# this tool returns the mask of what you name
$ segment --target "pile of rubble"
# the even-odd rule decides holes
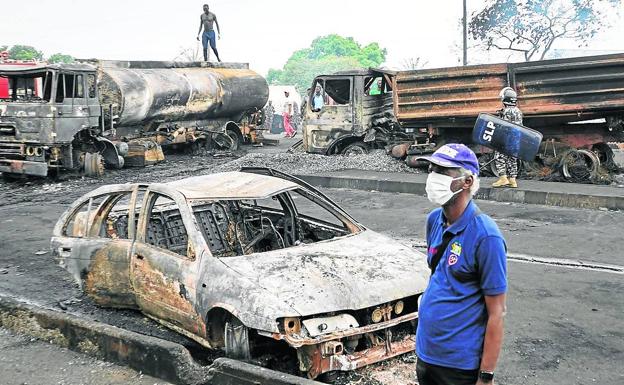
[[[370,171],[419,173],[421,170],[408,167],[405,163],[388,156],[384,151],[380,150],[367,154],[344,156],[331,156],[308,154],[299,152],[291,153],[250,153],[242,157],[207,171],[208,173],[237,170],[241,167],[250,166],[259,166],[273,168],[277,170],[293,174],[318,174],[335,171],[351,169],[356,169]]]

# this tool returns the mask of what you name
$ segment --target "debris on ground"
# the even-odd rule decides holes
[[[421,170],[408,167],[405,163],[388,156],[382,149],[370,153],[346,156],[329,156],[299,152],[287,153],[250,153],[240,158],[215,168],[213,172],[238,170],[242,166],[260,166],[272,168],[292,174],[313,174],[352,169],[369,171],[419,173]]]

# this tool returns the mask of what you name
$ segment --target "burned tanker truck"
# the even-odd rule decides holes
[[[24,175],[47,176],[63,171],[81,172],[90,176],[101,176],[106,168],[149,165],[164,159],[161,146],[187,145],[194,149],[210,146],[236,150],[242,143],[255,140],[255,127],[259,125],[260,113],[268,98],[268,85],[264,78],[248,68],[248,64],[222,63],[139,62],[88,60],[73,64],[36,65],[31,67],[17,66],[0,66],[0,77],[8,79],[9,88],[8,97],[0,98],[0,171],[5,175]]]

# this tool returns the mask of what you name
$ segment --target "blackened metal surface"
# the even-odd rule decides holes
[[[407,125],[441,119],[475,117],[481,112],[494,111],[500,108],[500,100],[497,95],[500,89],[507,85],[507,64],[502,64],[420,70],[399,72],[396,77],[395,113],[398,119],[403,125]]]
[[[473,123],[479,112],[493,113],[502,107],[498,94],[503,87],[510,85],[518,91],[519,108],[523,111],[527,125],[544,128],[570,122],[624,114],[624,54],[608,55],[550,60],[524,63],[496,64],[398,72],[396,76],[395,113],[399,121],[405,126],[425,127],[429,124],[436,126],[465,126],[461,121]]]
[[[526,116],[561,115],[568,115],[567,121],[585,120],[600,112],[619,111],[621,114],[624,110],[624,54],[608,55],[511,64],[509,66],[510,80],[518,92],[519,98],[519,105]]]
[[[120,106],[118,125],[129,125],[144,124],[150,121],[175,121],[195,119],[204,119],[235,116],[251,109],[262,109],[268,98],[268,86],[265,79],[253,71],[246,69],[212,68],[193,67],[189,68],[136,68],[100,67],[98,74],[98,84],[103,104],[115,104]]]

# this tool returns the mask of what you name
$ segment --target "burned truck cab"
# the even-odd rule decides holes
[[[315,78],[306,98],[303,126],[303,146],[306,152],[329,155],[336,154],[354,154],[367,153],[370,149],[381,148],[397,140],[411,137],[398,124],[393,109],[393,86],[394,74],[387,70],[356,70],[340,72],[330,75],[323,75]]]
[[[21,174],[43,176],[53,173],[60,168],[75,169],[82,167],[88,170],[90,166],[84,163],[91,161],[93,167],[99,167],[95,145],[92,150],[94,155],[87,155],[89,149],[84,147],[80,153],[72,144],[81,136],[96,136],[100,128],[101,110],[96,89],[96,69],[92,66],[84,64],[60,64],[58,65],[10,66],[0,66],[0,77],[8,79],[8,93],[0,96],[0,172],[7,174]]]

